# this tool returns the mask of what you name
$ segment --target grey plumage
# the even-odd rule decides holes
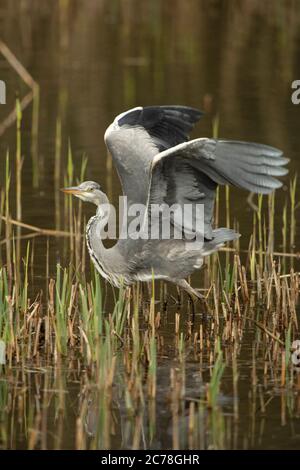
[[[105,142],[111,154],[122,184],[123,192],[128,198],[128,205],[136,203],[148,205],[147,217],[150,217],[150,208],[152,204],[176,204],[180,207],[190,203],[191,210],[190,217],[184,220],[183,228],[186,234],[194,231],[197,224],[197,204],[204,204],[204,243],[200,251],[194,240],[172,238],[167,240],[120,239],[113,248],[105,249],[102,243],[97,226],[103,219],[101,208],[108,201],[106,195],[98,188],[90,186],[97,183],[87,182],[83,183],[76,188],[67,188],[65,192],[70,192],[87,201],[94,202],[98,207],[96,216],[89,221],[87,233],[89,251],[99,271],[113,284],[118,285],[122,282],[129,284],[138,280],[150,280],[153,274],[156,278],[169,280],[184,288],[191,294],[198,295],[184,279],[203,264],[203,257],[217,250],[224,242],[232,240],[240,236],[232,230],[221,228],[213,231],[213,210],[217,185],[230,184],[257,193],[268,194],[283,185],[276,177],[285,175],[288,171],[284,166],[289,162],[283,155],[281,151],[269,146],[253,143],[218,139],[202,138],[189,141],[188,134],[202,115],[199,110],[182,106],[159,106],[155,107],[139,107],[119,115],[108,128],[105,134]],[[176,228],[178,224],[177,215],[172,214],[171,225]]]

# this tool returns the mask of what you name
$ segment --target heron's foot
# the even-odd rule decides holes
[[[206,303],[207,301],[206,297],[202,292],[202,290],[197,288],[193,288],[194,293],[193,294],[196,298]]]
[[[170,300],[171,304],[172,305],[178,305],[179,303],[178,298],[176,299],[173,295],[168,293],[166,301],[165,300],[166,306],[169,302]]]
[[[207,314],[211,315],[212,313],[211,309],[209,305],[207,297],[201,293],[199,289],[193,289],[193,294],[188,294],[190,298],[192,303],[197,302],[195,301],[200,301],[204,310],[204,313]]]
[[[210,312],[210,308],[206,297],[200,292],[199,293],[198,289],[192,289],[195,291],[192,293],[188,293],[190,299],[192,303],[194,303],[198,301],[200,301],[202,305],[206,312]]]

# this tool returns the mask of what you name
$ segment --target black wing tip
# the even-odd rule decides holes
[[[177,112],[175,111],[181,112],[185,114],[187,114],[195,118],[196,119],[200,119],[205,113],[199,109],[198,108],[182,105],[159,105],[158,108]]]
[[[150,106],[144,106],[143,105],[142,110],[146,112],[148,111],[151,112],[164,113],[164,111],[167,115],[168,113],[175,114],[179,113],[183,115],[183,116],[186,115],[186,117],[192,118],[193,122],[197,122],[205,113],[197,108],[187,106],[183,105],[152,105]]]
[[[122,113],[117,117],[117,121],[119,126],[126,125],[135,125],[140,119],[153,120],[155,121],[159,115],[163,116],[164,114],[173,116],[178,118],[180,115],[180,119],[185,119],[192,124],[197,123],[204,114],[205,113],[196,108],[180,105],[154,105],[152,106],[138,106]]]
[[[155,122],[158,118],[158,120],[164,116],[164,114],[170,118],[178,119],[187,123],[192,126],[201,119],[204,114],[200,109],[194,108],[188,106],[176,105],[158,105],[156,106],[137,106],[122,113],[116,118],[119,126],[128,125],[134,125],[138,123],[141,119],[148,123]]]

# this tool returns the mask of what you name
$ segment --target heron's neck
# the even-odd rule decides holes
[[[103,193],[99,191],[97,202],[98,202],[97,206],[96,215],[91,218],[88,222],[86,229],[86,235],[88,248],[91,256],[94,254],[99,257],[104,257],[106,249],[103,244],[104,232],[104,228],[108,221],[110,213],[110,207],[108,197]]]
[[[109,215],[109,211],[105,210],[99,205],[97,209],[96,215],[91,218],[88,223],[86,229],[86,238],[88,250],[92,260],[96,268],[99,272],[104,278],[108,278],[108,268],[110,263],[109,260],[109,250],[104,246],[103,241],[103,230],[106,224]]]
[[[96,215],[95,217],[100,225],[103,227],[107,224],[109,218],[110,212],[110,207],[108,202],[107,204],[103,205],[102,204],[98,206],[97,207]]]
[[[93,224],[93,231],[97,230],[97,234],[92,234],[97,236],[97,240],[102,241],[102,233],[103,229],[107,223],[110,213],[110,206],[108,197],[102,191],[98,191],[97,198],[95,199],[97,207],[96,211],[96,215],[89,220],[87,228],[87,231],[91,229]]]
[[[87,225],[86,232],[87,244],[90,255],[94,263],[96,268],[102,276],[110,281],[114,285],[119,286],[126,270],[126,264],[123,256],[121,253],[117,242],[112,248],[106,248],[103,243],[103,239],[104,229],[108,221],[110,213],[110,208],[109,203],[98,205],[96,215],[90,219]],[[108,201],[107,196],[106,199]]]

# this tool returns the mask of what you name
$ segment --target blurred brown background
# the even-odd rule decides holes
[[[114,169],[109,184],[103,133],[115,115],[133,106],[152,104],[183,104],[203,108],[208,112],[193,134],[203,136],[212,136],[212,117],[218,113],[220,121],[219,133],[222,137],[261,142],[282,148],[291,161],[290,167],[292,175],[300,166],[299,159],[300,137],[299,129],[300,107],[291,103],[291,82],[300,78],[300,20],[299,1],[221,0],[42,0],[0,0],[0,36],[40,86],[40,101],[38,155],[40,182],[39,189],[33,189],[30,150],[32,105],[24,112],[22,126],[23,135],[22,150],[24,157],[22,198],[23,202],[23,217],[27,222],[49,227],[55,224],[54,207],[55,193],[53,181],[54,173],[55,133],[57,118],[62,120],[62,175],[66,167],[67,147],[70,140],[78,176],[80,163],[83,153],[88,156],[87,178],[99,181],[111,193],[116,204],[120,188]],[[28,89],[7,62],[0,57],[0,78],[7,83],[7,105],[0,105],[0,122],[14,106],[16,92],[22,97]],[[9,146],[13,156],[15,141],[15,125],[0,136],[0,181],[4,170],[5,153]],[[233,213],[246,233],[248,216],[244,197],[234,200]],[[276,198],[284,203],[286,195],[284,191],[278,191]]]

